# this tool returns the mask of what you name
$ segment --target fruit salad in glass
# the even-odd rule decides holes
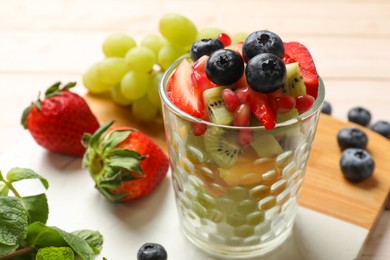
[[[208,253],[226,257],[247,257],[265,254],[284,242],[291,232],[298,205],[297,201],[301,191],[305,171],[324,98],[324,86],[318,75],[311,54],[305,46],[297,42],[283,42],[277,34],[265,29],[251,33],[243,42],[232,43],[225,33],[214,39],[203,39],[192,44],[190,54],[180,59],[167,70],[160,84],[160,88],[167,142],[177,206],[182,228],[186,236],[196,245]]]

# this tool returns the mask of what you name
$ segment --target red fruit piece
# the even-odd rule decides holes
[[[246,103],[249,101],[250,97],[252,92],[250,87],[248,86],[240,88],[239,88],[235,90],[235,92],[241,104]]]
[[[224,102],[226,109],[230,112],[235,112],[235,111],[238,107],[240,104],[240,102],[235,92],[232,90],[228,88],[225,88],[222,92],[222,99]]]
[[[224,33],[220,33],[217,38],[217,39],[221,41],[225,47],[231,45],[231,39],[228,35]]]
[[[300,114],[305,112],[309,110],[313,105],[315,101],[314,97],[310,95],[307,94],[305,95],[298,96],[294,99],[296,99],[296,104],[295,108],[297,109]]]
[[[307,93],[315,98],[317,97],[318,93],[318,75],[315,64],[311,55],[308,49],[302,44],[298,42],[284,42],[285,53],[283,59],[285,64],[296,62],[298,62],[301,73],[304,79],[304,82],[306,86]]]
[[[174,73],[171,78],[168,84],[167,94],[170,99],[178,108],[187,113],[198,118],[202,118],[204,115],[204,105],[200,89],[196,88],[195,87],[191,79],[192,68],[189,62],[184,59],[179,65]]]
[[[294,97],[287,95],[282,92],[282,90],[278,90],[274,92],[269,94],[269,99],[271,107],[275,113],[284,113],[289,111],[295,107],[296,103],[296,101]]]
[[[203,135],[206,131],[207,129],[207,125],[204,123],[196,122],[195,122],[191,123],[191,125],[192,131],[195,136],[199,136]]]
[[[250,122],[251,112],[249,105],[245,103],[246,104],[241,104],[237,109],[234,114],[233,125],[238,126],[249,126]],[[238,143],[242,146],[244,147],[249,146],[253,139],[252,134],[250,129],[240,129],[238,133]]]
[[[167,157],[157,144],[152,141],[148,136],[134,129],[127,127],[111,127],[113,122],[108,122],[96,131],[93,135],[87,134],[83,136],[83,144],[88,148],[83,159],[83,166],[87,167],[96,184],[95,188],[111,202],[122,202],[132,200],[143,197],[149,194],[159,185],[166,175],[169,167],[169,162]]]
[[[39,99],[31,104],[24,112],[22,118],[22,124],[31,134],[36,142],[43,147],[50,151],[68,155],[83,157],[85,150],[81,142],[84,133],[92,133],[99,128],[99,124],[96,118],[83,98],[69,90],[77,84],[75,83],[69,83],[61,88],[61,83],[57,82],[47,89],[43,100]]]
[[[204,55],[195,62],[192,66],[192,68],[191,79],[195,88],[199,89],[200,92],[203,92],[205,90],[216,86],[216,84],[210,81],[206,74],[205,69],[206,63],[208,59],[208,55]]]
[[[252,93],[249,99],[249,105],[252,112],[260,121],[267,130],[269,130],[275,127],[276,121],[276,115],[274,111],[272,109],[269,102],[268,95],[252,91]]]

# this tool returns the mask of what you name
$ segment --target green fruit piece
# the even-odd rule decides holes
[[[286,78],[285,83],[283,87],[283,91],[289,95],[294,97],[306,94],[306,86],[305,86],[303,77],[300,70],[298,62],[293,62],[295,63],[286,64]]]
[[[254,134],[253,136],[254,138],[251,144],[252,148],[256,151],[257,155],[261,158],[268,157],[272,157],[277,155],[283,152],[283,150],[279,143],[273,135],[269,134]]]
[[[206,106],[210,121],[217,124],[226,125],[231,125],[233,122],[233,117],[234,117],[233,113],[229,112],[226,108],[223,101],[222,96],[223,87],[219,86],[220,87],[216,87],[208,89],[203,92],[203,98],[205,106]]]
[[[293,118],[297,118],[299,117],[299,113],[297,109],[294,108],[289,111],[284,113],[278,113],[277,116],[277,120],[276,118],[277,123],[279,123],[287,121]]]
[[[220,128],[216,127],[209,127],[206,131],[203,137],[204,142],[206,151],[208,152],[214,161],[218,166],[222,168],[227,169],[231,168],[236,162],[239,156],[243,152],[240,146],[237,142],[236,136],[229,135],[229,133]]]

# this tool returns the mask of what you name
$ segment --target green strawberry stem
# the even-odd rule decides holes
[[[126,130],[116,130],[107,135],[107,131],[114,122],[110,121],[99,128],[93,135],[89,134],[85,134],[82,139],[82,143],[87,149],[87,150],[83,158],[83,166],[88,168],[91,175],[95,182],[95,187],[109,200],[113,202],[120,202],[127,194],[116,193],[115,189],[120,187],[125,182],[142,178],[145,176],[140,164],[141,161],[147,158],[147,157],[140,154],[138,152],[126,149],[117,148],[118,145],[127,139],[134,130],[124,129]]]

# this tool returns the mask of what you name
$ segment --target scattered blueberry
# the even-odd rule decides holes
[[[325,114],[331,115],[332,111],[332,107],[330,103],[326,101],[324,101],[323,105],[322,110],[321,112]]]
[[[137,256],[137,260],[166,260],[167,258],[167,253],[165,249],[162,245],[154,243],[144,243],[146,244],[142,245],[138,252]]]
[[[285,65],[282,60],[278,57],[272,54],[268,53],[259,54],[254,57],[250,59],[246,67],[245,72],[248,85],[254,90],[258,92],[265,93],[270,93],[275,91],[280,88],[283,84],[286,78],[286,69]]]
[[[380,134],[388,139],[390,139],[390,122],[381,120],[373,124],[370,128],[372,130]]]
[[[354,107],[356,108],[352,108],[348,113],[348,120],[351,122],[353,122],[363,126],[368,126],[371,120],[371,113],[366,109],[362,107]]]
[[[221,86],[228,85],[232,84],[237,81],[241,78],[244,72],[244,62],[241,57],[241,55],[234,51],[229,49],[219,49],[211,54],[209,58],[206,63],[206,74],[209,79],[214,83]]]
[[[341,150],[344,150],[348,148],[355,148],[366,149],[366,147],[368,143],[368,137],[365,132],[364,133],[361,129],[354,127],[348,127],[342,129],[338,132],[337,137],[338,144]]]
[[[223,44],[220,40],[212,38],[208,38],[210,39],[204,39],[194,42],[191,47],[190,52],[191,59],[194,61],[198,60],[201,57],[205,55],[209,56],[216,50],[224,48]]]
[[[357,148],[349,148],[344,150],[341,157],[340,162],[340,167],[344,177],[350,181],[355,182],[360,182],[367,179],[372,176],[375,166],[374,160],[370,154],[365,150]]]
[[[265,30],[261,30],[254,32],[249,35],[244,42],[242,47],[242,51],[245,61],[248,61],[255,56],[261,53],[271,53],[277,56],[282,59],[284,55],[284,46],[283,42],[280,37],[276,34],[272,32]]]

